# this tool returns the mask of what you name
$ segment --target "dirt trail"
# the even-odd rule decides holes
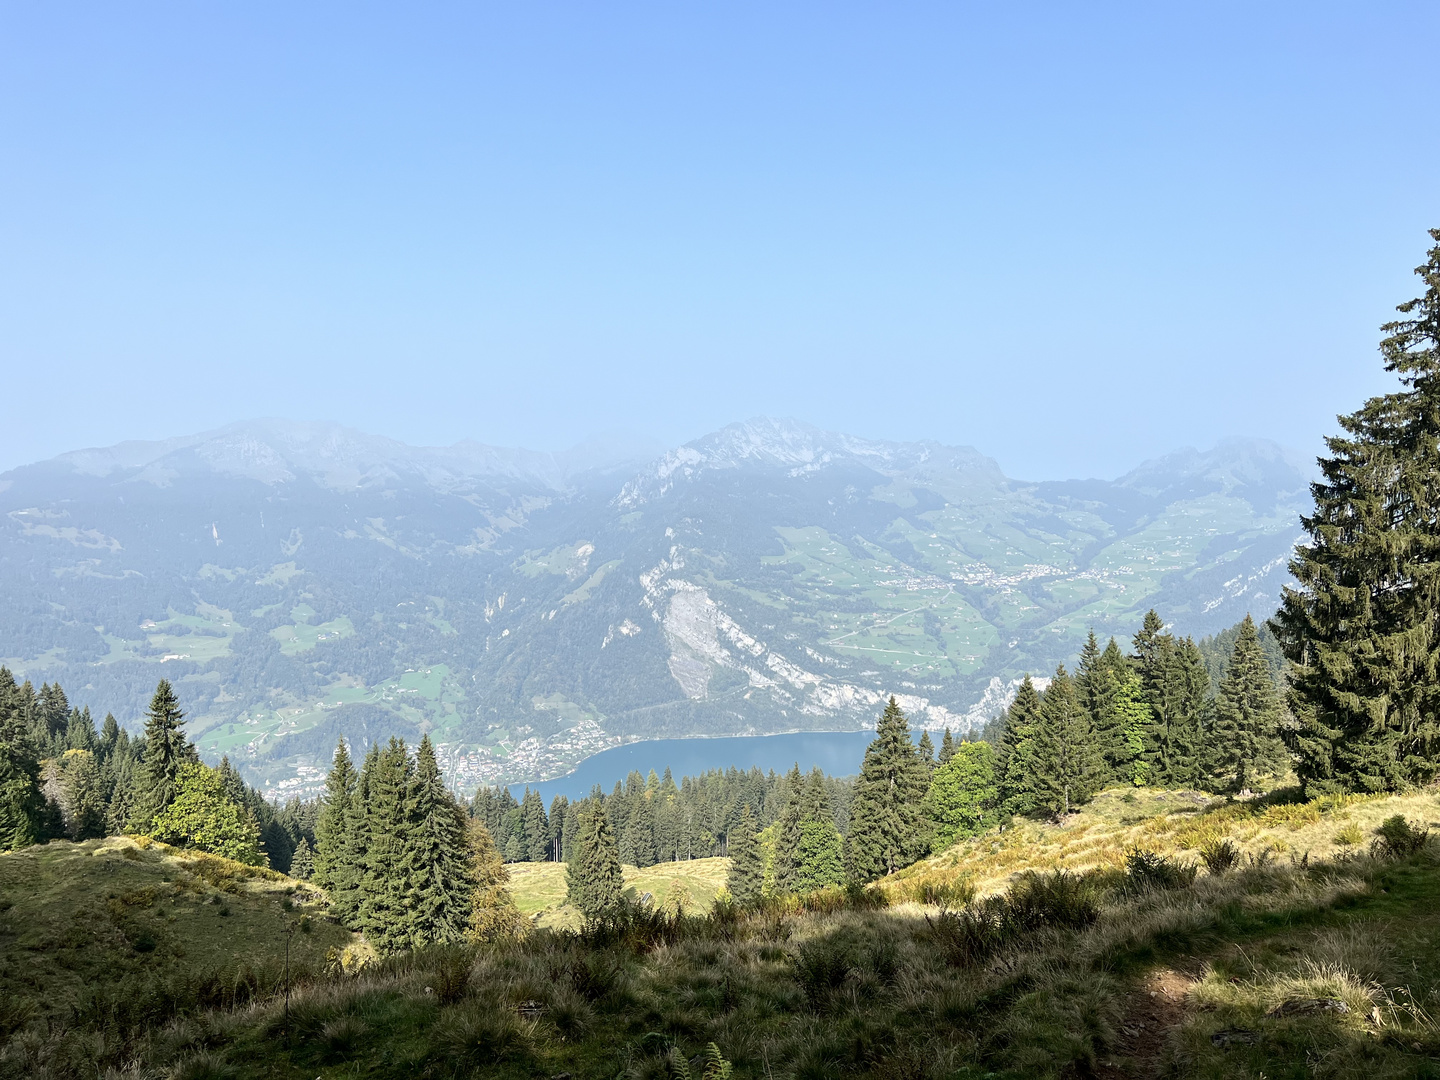
[[[1198,977],[1167,967],[1153,970],[1128,999],[1125,1016],[1119,1027],[1120,1041],[1114,1052],[1103,1056],[1095,1073],[1102,1080],[1148,1080],[1159,1075],[1166,1039],[1170,1031],[1181,1023],[1187,1012],[1187,994]]]

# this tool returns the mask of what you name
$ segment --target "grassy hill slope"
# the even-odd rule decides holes
[[[1119,869],[1125,865],[1125,852],[1139,848],[1196,862],[1206,843],[1229,840],[1248,860],[1332,859],[1369,843],[1378,824],[1396,814],[1440,830],[1440,803],[1433,793],[1380,797],[1351,796],[1307,802],[1284,801],[1288,790],[1255,800],[1234,801],[1196,791],[1115,788],[1101,793],[1089,805],[1057,824],[1024,821],[1002,831],[994,830],[977,839],[965,841],[901,871],[880,884],[894,901],[920,897],[930,890],[957,886],[985,895],[1002,889],[1024,871]]]
[[[645,914],[601,934],[538,930],[521,942],[439,950],[306,977],[286,1009],[270,982],[171,1019],[160,1014],[126,1027],[90,1010],[25,1024],[0,1054],[0,1071],[13,1076],[103,1075],[108,1068],[187,1080],[258,1077],[655,1077],[700,1076],[699,1055],[713,1041],[740,1078],[1223,1077],[1440,1078],[1440,952],[1440,865],[1435,844],[1421,837],[1409,852],[1370,846],[1377,825],[1399,813],[1420,829],[1440,810],[1434,793],[1350,802],[1229,804],[1196,793],[1111,792],[1061,826],[1026,825],[962,844],[859,894],[826,893],[745,913],[722,905],[680,921]],[[1240,857],[1231,869],[1187,871],[1199,842],[1230,838]],[[561,868],[520,866],[516,893],[552,908],[543,880]],[[38,866],[59,855],[51,880],[67,875],[64,862],[104,857],[69,844],[20,856]],[[261,895],[253,924],[214,919],[215,932],[243,926],[262,939],[277,894]],[[113,890],[96,877],[74,878],[92,893],[74,902],[99,913]],[[174,959],[171,970],[245,950],[226,942]],[[203,914],[187,910],[158,928],[206,928]],[[1125,862],[1135,847],[1180,856],[1170,861]]]
[[[51,1032],[71,1025],[100,1033],[101,1042],[123,1043],[131,1033],[192,1008],[228,1006],[271,995],[283,982],[286,936],[290,936],[292,978],[322,971],[330,957],[358,947],[354,936],[324,916],[323,895],[301,883],[271,871],[123,837],[79,843],[56,842],[0,856],[0,1036],[42,1051]],[[13,1043],[0,1061],[12,1064]]]

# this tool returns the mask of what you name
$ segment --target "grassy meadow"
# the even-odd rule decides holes
[[[658,864],[641,869],[627,864],[621,867],[625,886],[638,899],[649,893],[653,904],[663,908],[671,905],[677,884],[684,887],[685,909],[699,915],[709,912],[717,896],[724,887],[730,859],[716,857]],[[522,913],[533,919],[537,927],[577,929],[583,920],[578,910],[566,903],[566,864],[551,862],[520,862],[506,865],[511,877],[511,892]]]
[[[723,859],[626,871],[627,886],[652,893],[657,904],[609,927],[567,930],[562,865],[515,864],[513,893],[539,925],[521,941],[433,950],[365,963],[351,935],[323,919],[324,897],[289,878],[123,840],[47,846],[0,857],[5,1035],[0,1075],[208,1078],[470,1077],[670,1078],[701,1075],[700,1056],[712,1042],[741,1078],[1228,1077],[1440,1078],[1440,847],[1422,832],[1440,813],[1434,792],[1371,800],[1229,803],[1194,792],[1110,791],[1060,825],[1025,824],[958,845],[863,891],[829,891],[744,912],[712,898],[724,875]],[[287,927],[308,915],[311,932],[293,934],[296,983],[287,1011],[275,973]],[[1379,825],[1399,813],[1414,826],[1408,849],[1375,843]],[[697,905],[678,919],[663,913],[670,881],[683,881]]]

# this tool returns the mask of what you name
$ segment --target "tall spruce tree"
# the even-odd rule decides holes
[[[401,861],[401,872],[406,886],[406,908],[410,923],[409,948],[461,942],[470,926],[476,881],[472,865],[471,841],[467,831],[468,816],[446,788],[428,734],[421,737],[407,794],[406,842]]]
[[[785,802],[777,818],[772,860],[773,886],[777,893],[793,893],[798,891],[799,850],[803,823],[804,780],[796,762],[785,778],[786,796]]]
[[[370,795],[370,779],[378,769],[381,749],[378,743],[372,742],[367,751],[363,765],[356,778],[353,792],[345,816],[341,841],[328,865],[332,911],[348,925],[357,926],[365,887],[371,840]]]
[[[592,797],[582,807],[578,822],[578,833],[567,869],[567,900],[588,919],[604,918],[617,910],[621,902],[623,879],[617,843],[606,814],[603,799]]]
[[[1119,775],[1111,763],[1123,754],[1123,731],[1115,724],[1116,714],[1114,704],[1118,689],[1120,673],[1113,665],[1108,655],[1100,650],[1095,634],[1091,631],[1082,650],[1080,661],[1074,681],[1077,702],[1088,716],[1095,731],[1097,745],[1106,762],[1104,783],[1113,782]]]
[[[853,794],[845,852],[848,873],[854,882],[868,882],[912,863],[927,851],[922,804],[929,784],[929,768],[922,762],[911,738],[906,718],[892,695],[877,725],[876,737],[867,749]]]
[[[524,842],[524,860],[536,862],[545,861],[549,844],[549,826],[542,796],[538,789],[531,789],[527,786],[521,802],[521,813]]]
[[[1086,711],[1076,699],[1073,683],[1062,663],[1042,697],[1039,720],[1033,737],[1037,807],[1056,815],[1069,813],[1071,809],[1088,801],[1099,787],[1104,775],[1103,760],[1096,745],[1094,728]]]
[[[1281,764],[1282,747],[1279,736],[1280,707],[1277,692],[1253,621],[1248,613],[1244,620],[1215,702],[1214,719],[1206,747],[1206,773],[1216,791],[1237,793],[1247,788],[1255,776],[1275,771]]]
[[[198,756],[182,729],[184,716],[170,681],[162,679],[158,684],[147,711],[143,756],[137,779],[137,787],[130,825],[131,831],[147,834],[156,816],[165,810],[175,798],[181,769],[187,764],[198,762]]]
[[[408,884],[405,871],[406,849],[410,840],[408,801],[411,767],[405,744],[393,735],[387,746],[377,754],[365,778],[367,801],[364,805],[368,843],[358,890],[359,900],[354,923],[381,952],[389,952],[406,947],[413,929],[413,913],[409,907]]]
[[[1143,619],[1141,628],[1133,638],[1133,647],[1132,662],[1147,692],[1158,678],[1157,658],[1164,627],[1163,622],[1154,609],[1149,609]]]
[[[289,875],[300,880],[309,881],[313,878],[315,869],[313,852],[307,838],[302,836],[294,852]]]
[[[0,850],[12,850],[35,844],[41,837],[44,806],[38,785],[39,763],[18,689],[8,668],[0,667]]]
[[[44,791],[49,799],[53,791],[53,799],[61,813],[65,836],[74,841],[98,838],[106,834],[106,808],[101,770],[95,754],[84,749],[69,749],[60,757],[49,760]]]
[[[727,878],[727,888],[736,902],[742,904],[751,904],[760,896],[764,875],[762,856],[756,836],[755,821],[748,804],[742,807],[739,821],[730,833],[729,848],[731,863]]]
[[[1202,743],[1209,712],[1209,677],[1201,653],[1191,638],[1180,640],[1164,632],[1154,611],[1148,613],[1141,631],[1135,636],[1135,663],[1151,718],[1144,752],[1148,782],[1173,787],[1192,786],[1200,780]]]
[[[947,764],[956,753],[956,742],[948,725],[944,730],[941,746],[939,752],[938,765]]]
[[[1004,814],[1021,815],[1032,813],[1039,805],[1038,781],[1034,739],[1040,717],[1041,700],[1028,673],[1006,713],[1001,743],[998,750],[996,771],[1000,787],[1001,809]]]
[[[1427,262],[1415,270],[1426,286],[1423,295],[1398,306],[1404,318],[1384,324],[1380,350],[1385,371],[1398,376],[1402,390],[1370,398],[1357,412],[1338,418],[1345,435],[1326,438],[1330,456],[1318,459],[1323,479],[1311,486],[1316,509],[1301,520],[1308,537],[1289,566],[1298,585],[1285,589],[1275,627],[1290,665],[1289,701],[1296,728],[1285,733],[1300,778],[1309,796],[1346,791],[1386,792],[1429,781],[1436,775],[1440,735],[1440,486],[1440,229],[1432,229]]]
[[[928,771],[932,773],[936,765],[935,756],[935,749],[928,730],[923,730],[917,746],[917,751],[921,760],[926,766]]]
[[[569,799],[563,795],[556,795],[552,800],[548,813],[548,842],[546,858],[549,861],[561,861],[563,857],[564,833],[565,823],[569,807]]]
[[[326,790],[315,826],[316,845],[314,850],[312,881],[326,890],[334,888],[336,874],[348,856],[346,833],[358,779],[345,742],[342,737],[337,743],[326,785]]]

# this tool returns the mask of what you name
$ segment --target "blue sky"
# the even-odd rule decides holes
[[[1414,289],[1430,226],[1440,225],[1440,114],[1433,105],[1440,5],[1414,4],[768,4],[7,4],[0,8],[0,357],[11,402],[0,435],[0,469],[79,446],[188,432],[259,414],[336,420],[419,444],[470,439],[551,449],[615,428],[674,444],[751,414],[787,415],[859,435],[975,444],[1019,477],[1114,475],[1164,450],[1253,433],[1313,453],[1336,415],[1389,385],[1376,360],[1377,327]]]

